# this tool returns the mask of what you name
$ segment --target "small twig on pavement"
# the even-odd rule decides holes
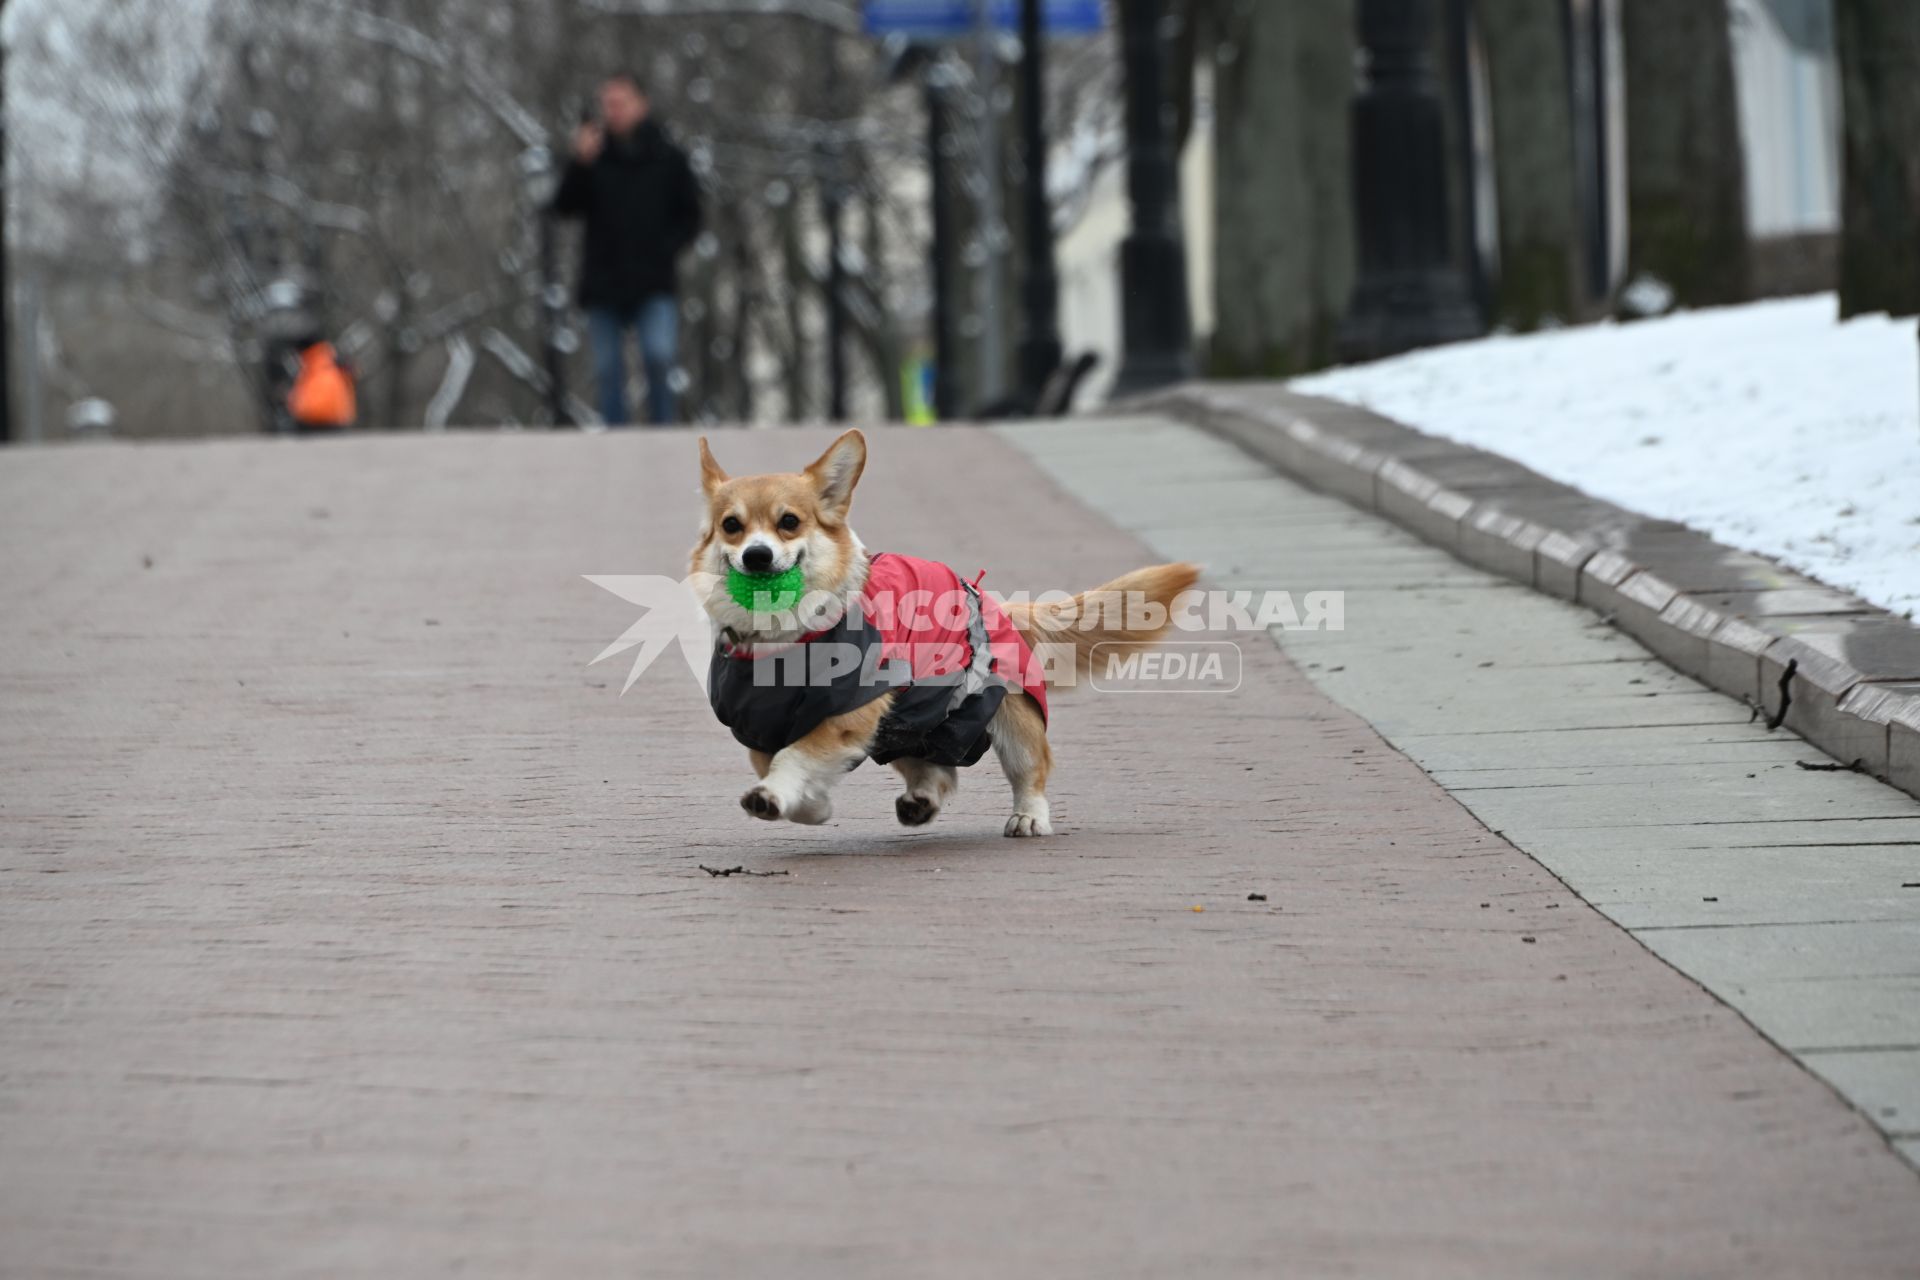
[[[741,866],[723,869],[719,869],[700,864],[699,869],[705,871],[712,877],[723,878],[738,875],[753,877],[769,877],[788,876],[792,873],[786,870],[776,871],[753,871]]]
[[[1768,718],[1767,728],[1770,732],[1779,729],[1784,722],[1791,704],[1791,682],[1797,671],[1798,659],[1790,659],[1778,683],[1781,698],[1778,712]]]
[[[1856,759],[1850,763],[1795,761],[1796,766],[1801,770],[1813,772],[1841,772],[1864,773],[1864,759]]]

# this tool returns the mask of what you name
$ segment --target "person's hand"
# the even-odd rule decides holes
[[[574,140],[573,153],[575,159],[584,164],[593,164],[603,151],[605,142],[604,130],[598,123],[588,122],[581,125],[576,132]]]

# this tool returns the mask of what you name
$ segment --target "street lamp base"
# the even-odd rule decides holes
[[[1119,400],[1145,395],[1190,381],[1193,375],[1190,361],[1178,357],[1137,355],[1128,358],[1121,368],[1110,392],[1110,399]]]
[[[1422,348],[1478,338],[1485,330],[1466,283],[1458,271],[1444,269],[1398,273],[1373,281],[1363,281],[1336,338],[1336,354],[1343,363],[1358,363],[1386,358]]]
[[[1116,397],[1146,393],[1190,380],[1193,374],[1184,244],[1171,233],[1136,232],[1121,242],[1120,257],[1124,329],[1124,353],[1113,392]]]
[[[1038,406],[1050,382],[1064,361],[1064,345],[1058,337],[1027,337],[1020,342],[1018,350],[1022,389],[1032,406]]]

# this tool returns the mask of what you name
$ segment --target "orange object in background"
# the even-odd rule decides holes
[[[288,395],[288,409],[295,423],[301,428],[344,428],[353,425],[358,414],[354,376],[340,361],[331,343],[321,342],[305,348],[300,354],[300,370]]]

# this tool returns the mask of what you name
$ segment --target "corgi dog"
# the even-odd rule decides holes
[[[1199,570],[1185,563],[1141,569],[1084,595],[1052,603],[1001,603],[965,583],[946,565],[868,550],[847,521],[868,454],[863,433],[850,429],[799,473],[730,477],[702,437],[698,455],[706,510],[691,558],[692,580],[715,630],[708,691],[716,713],[744,746],[759,781],[740,799],[745,812],[762,820],[820,824],[832,817],[831,790],[841,777],[868,759],[894,767],[905,784],[895,809],[902,825],[931,823],[957,788],[958,772],[992,748],[1011,786],[1013,811],[1003,829],[1007,837],[1042,837],[1054,833],[1046,789],[1053,762],[1046,731],[1049,669],[1091,673],[1095,651],[1121,654],[1155,645],[1167,630],[1175,599],[1195,585]],[[1092,607],[1101,602],[1127,602],[1133,609]]]

